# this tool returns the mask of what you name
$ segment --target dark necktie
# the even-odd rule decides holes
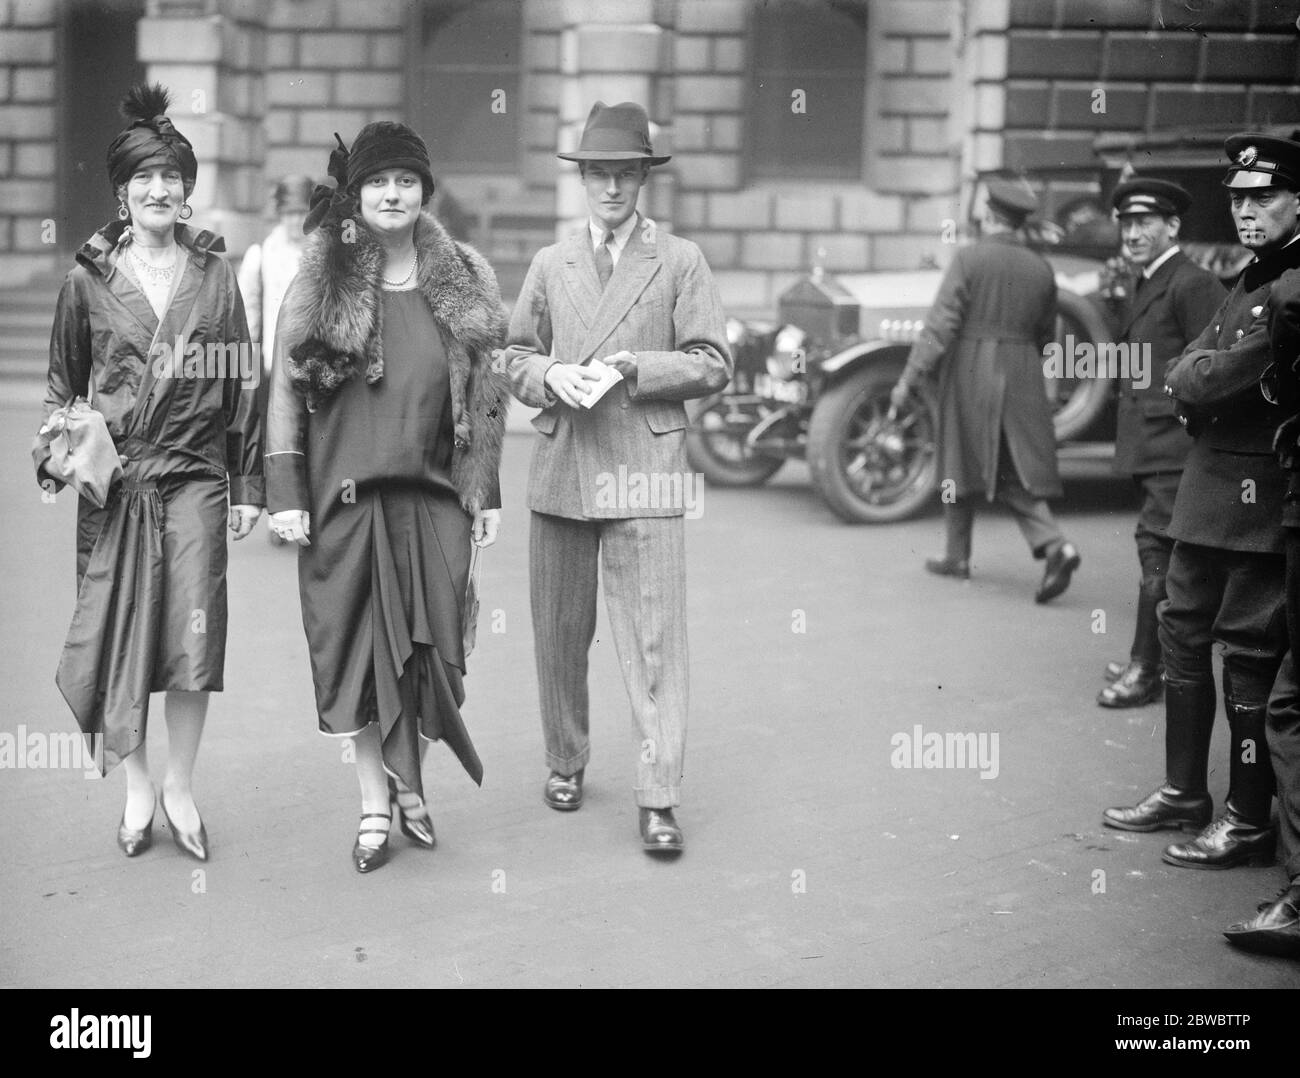
[[[602,289],[606,286],[612,274],[613,268],[613,262],[610,247],[614,238],[613,231],[607,231],[601,244],[595,252],[595,262]]]

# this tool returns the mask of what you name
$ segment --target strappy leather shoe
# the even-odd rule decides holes
[[[185,832],[178,828],[172,820],[166,806],[165,793],[161,793],[158,799],[171,832],[175,843],[181,850],[201,861],[206,861],[209,855],[208,846],[208,838],[205,827],[201,820],[197,832]]]
[[[643,846],[649,853],[680,854],[684,847],[684,837],[671,808],[659,809],[642,807],[639,811],[639,825]]]
[[[388,782],[390,804],[397,806],[400,831],[408,838],[417,844],[429,849],[436,848],[436,836],[426,802],[412,790],[407,789],[399,790],[393,778],[389,775]],[[402,801],[403,796],[415,800],[409,804]]]
[[[152,846],[153,810],[147,825],[142,829],[137,830],[126,827],[124,811],[117,835],[117,844],[127,857],[135,857],[147,851]],[[157,800],[155,795],[155,808]]]
[[[363,825],[368,819],[384,819],[388,824],[382,828],[359,828],[357,838],[352,851],[352,858],[356,870],[363,874],[378,868],[385,864],[389,857],[389,832],[393,816],[389,813],[365,813],[360,816],[360,821]],[[384,836],[382,843],[374,846],[364,844],[361,840],[363,835],[379,834]]]
[[[580,808],[583,800],[583,789],[584,769],[579,769],[573,776],[565,776],[552,770],[545,784],[543,795],[545,803],[554,809],[561,811],[572,811]]]

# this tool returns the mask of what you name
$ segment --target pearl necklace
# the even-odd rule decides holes
[[[418,256],[413,251],[413,255],[410,269],[404,278],[400,281],[392,281],[381,275],[381,278],[384,285],[392,289],[400,289],[406,286],[411,281],[415,274],[418,264]]]

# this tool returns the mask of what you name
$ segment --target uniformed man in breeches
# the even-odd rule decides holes
[[[1267,304],[1274,281],[1287,269],[1300,265],[1295,189],[1300,173],[1300,147],[1258,134],[1229,137],[1224,146],[1232,165],[1225,180],[1240,241],[1256,254],[1206,328],[1166,372],[1165,382],[1193,439],[1168,532],[1176,540],[1167,575],[1167,600],[1159,607],[1160,639],[1166,671],[1166,783],[1134,807],[1106,809],[1105,825],[1135,831],[1204,828],[1193,841],[1166,847],[1164,861],[1181,867],[1223,869],[1242,864],[1272,863],[1276,834],[1269,815],[1275,780],[1264,736],[1267,698],[1287,647],[1283,599],[1285,568],[1281,522],[1286,478],[1271,449],[1282,411],[1259,393],[1259,382],[1270,362]],[[1212,802],[1208,789],[1208,758],[1216,706],[1210,649],[1217,642],[1223,647],[1225,708],[1230,729],[1229,790],[1223,813],[1211,823]]]
[[[1111,708],[1139,707],[1158,699],[1162,686],[1162,658],[1156,610],[1166,596],[1165,577],[1174,542],[1167,533],[1183,468],[1193,442],[1176,419],[1174,401],[1163,392],[1163,371],[1201,332],[1226,293],[1216,276],[1194,263],[1178,247],[1179,232],[1191,202],[1188,192],[1172,182],[1137,176],[1117,187],[1111,199],[1120,227],[1126,257],[1141,270],[1120,333],[1130,356],[1138,355],[1140,361],[1129,365],[1141,373],[1120,381],[1114,471],[1130,475],[1142,496],[1135,536],[1141,571],[1135,631],[1128,664],[1108,664],[1107,675],[1110,682],[1097,697],[1098,705]]]

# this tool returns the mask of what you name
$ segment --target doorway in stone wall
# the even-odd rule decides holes
[[[145,67],[137,59],[137,26],[144,13],[144,0],[69,0],[61,6],[57,58],[59,73],[60,131],[58,165],[60,215],[57,231],[59,250],[71,255],[98,229],[114,216],[116,206],[105,170],[105,156],[108,145],[125,124],[117,105],[131,85],[145,77]]]

